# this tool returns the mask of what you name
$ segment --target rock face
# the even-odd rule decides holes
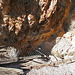
[[[63,0],[65,1],[61,0],[4,0],[0,0],[0,15],[1,13],[0,18],[1,16],[0,23],[0,45],[8,46],[12,46],[16,48],[18,53],[18,56],[22,56],[26,55],[31,51],[33,50],[44,41],[47,39],[56,32],[61,29],[62,29],[63,23],[69,12],[71,4],[71,1],[69,0]]]
[[[62,38],[59,38],[59,40],[58,41],[56,40],[56,45],[53,47],[52,52],[51,52],[54,56],[57,56],[65,59],[67,56],[75,56],[75,29],[72,30],[68,32],[66,34],[64,34]],[[65,58],[64,57],[65,57]]]
[[[72,2],[71,10],[75,9],[75,0],[71,0]]]

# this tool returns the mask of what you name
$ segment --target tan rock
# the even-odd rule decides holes
[[[0,67],[0,75],[23,75],[24,73],[21,69],[9,68]]]
[[[66,55],[71,56],[75,56],[75,29],[71,30],[73,31],[70,31],[63,35],[63,36],[56,45],[52,48],[52,52],[51,52],[54,56],[63,57],[68,56]]]

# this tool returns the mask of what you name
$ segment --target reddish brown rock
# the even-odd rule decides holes
[[[69,12],[71,4],[71,1],[69,0],[63,0],[65,1],[61,0],[3,0],[3,7],[0,12],[2,15],[3,21],[1,18],[0,21],[1,22],[0,29],[0,45],[13,46],[19,51],[19,56],[23,56],[28,54],[29,52],[33,50],[44,41],[59,30],[62,29],[63,23],[65,19]]]

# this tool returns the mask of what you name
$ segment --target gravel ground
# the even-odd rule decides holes
[[[46,66],[40,69],[33,69],[28,73],[25,75],[75,75],[75,63],[69,63],[71,64],[67,64],[59,65],[59,67],[49,67],[51,66],[46,67]]]

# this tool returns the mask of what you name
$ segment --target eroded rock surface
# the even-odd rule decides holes
[[[57,31],[63,28],[62,27],[64,21],[66,17],[69,12],[71,4],[71,1],[69,0],[63,0],[65,1],[61,0],[3,0],[2,2],[1,0],[0,7],[0,12],[1,16],[0,17],[1,17],[0,22],[0,45],[8,46],[12,46],[16,48],[18,51],[18,56],[22,56],[26,55],[31,51],[33,50],[44,41],[52,35]]]
[[[9,68],[0,67],[0,75],[23,75],[24,73],[21,69]]]

